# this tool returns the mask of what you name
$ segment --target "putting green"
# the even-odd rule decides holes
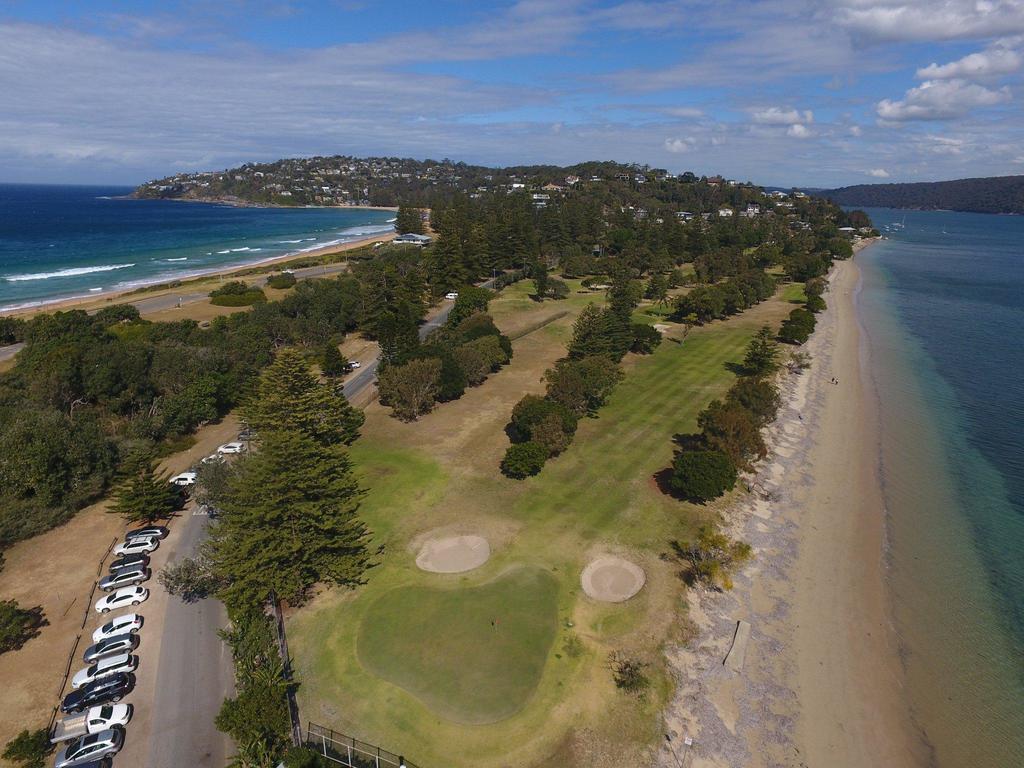
[[[464,588],[404,587],[388,591],[369,606],[358,631],[357,646],[359,660],[367,670],[415,695],[436,713],[461,723],[476,724],[492,723],[511,716],[523,708],[539,682],[557,630],[557,582],[547,571],[534,567],[519,567],[482,586]]]

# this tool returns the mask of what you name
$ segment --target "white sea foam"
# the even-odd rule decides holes
[[[111,265],[102,265],[90,267],[81,267],[64,269],[51,272],[31,273],[19,275],[12,275],[2,278],[9,282],[18,282],[25,281],[44,280],[54,278],[61,278],[72,277],[99,272],[104,272],[129,268],[135,266],[134,262],[129,264]]]
[[[187,261],[189,257],[180,257],[176,258],[169,258],[165,259],[165,261],[170,262],[178,262]]]
[[[226,254],[231,253],[231,250],[229,249],[225,250],[223,250],[216,252],[219,254]]]
[[[278,244],[297,244],[303,242],[303,240],[301,239],[294,239],[290,240],[278,241],[277,240]]]
[[[234,248],[230,249],[230,252],[243,252],[248,251],[251,249],[248,247],[241,247],[237,248]]]
[[[88,289],[91,292],[98,292],[103,290],[103,288],[101,287],[96,287]]]

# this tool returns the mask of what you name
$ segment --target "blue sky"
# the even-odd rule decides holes
[[[0,0],[0,181],[131,183],[184,170],[221,168],[247,161],[316,154],[394,155],[454,159],[490,165],[611,159],[783,185],[818,186],[1024,173],[1024,116],[1020,105],[1024,54],[1024,0],[773,0],[769,2],[666,0],[526,0],[519,2],[206,1],[151,2]]]

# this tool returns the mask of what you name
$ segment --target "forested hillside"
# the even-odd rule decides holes
[[[948,210],[985,213],[1024,213],[1024,176],[1005,176],[1001,177],[975,178],[936,182],[856,185],[822,192],[820,194],[842,205],[864,207],[882,207],[933,210]]]

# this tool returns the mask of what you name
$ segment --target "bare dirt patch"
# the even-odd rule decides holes
[[[594,559],[585,567],[581,575],[581,584],[586,594],[593,599],[604,602],[623,602],[635,596],[642,588],[647,580],[644,570],[634,563],[616,556],[604,555]]]
[[[438,573],[461,573],[476,569],[483,565],[490,558],[490,546],[485,538],[475,535],[461,535],[429,539],[424,542],[416,559],[417,566],[422,570]]]

